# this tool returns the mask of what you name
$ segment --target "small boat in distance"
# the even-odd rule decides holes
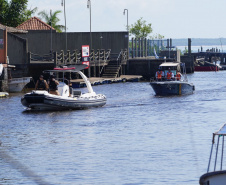
[[[63,78],[62,82],[59,83],[58,87],[59,95],[50,94],[50,93],[44,90],[34,90],[31,92],[24,95],[21,99],[21,101],[22,105],[23,105],[29,109],[34,110],[65,110],[80,109],[84,109],[94,107],[100,107],[105,105],[106,103],[106,98],[105,96],[101,94],[97,94],[94,92],[90,82],[86,76],[80,71],[84,69],[88,66],[83,64],[82,64],[80,65],[75,65],[75,67],[67,68],[56,68],[53,70],[47,70],[44,72],[49,73],[59,73],[59,72],[63,73]],[[71,73],[75,72],[77,73],[81,76],[85,83],[88,90],[87,94],[77,90],[72,90],[71,95],[69,92],[70,90],[68,85],[64,83],[64,74],[67,73]]]
[[[224,124],[217,132],[213,133],[212,144],[209,160],[207,171],[208,172],[204,174],[200,177],[199,184],[202,185],[225,185],[226,183],[226,170],[223,170],[223,162],[224,144],[224,138],[226,135],[226,124]],[[216,147],[215,147],[213,147],[215,143],[215,136],[218,136],[217,140],[217,144]],[[219,156],[219,161],[217,165],[218,153],[221,153],[221,156]],[[212,162],[213,167],[213,171],[210,171],[210,168]],[[212,154],[215,153],[215,159],[212,160]],[[216,151],[212,151],[214,150],[214,148],[216,149]],[[220,146],[221,145],[222,145],[220,149],[219,148]],[[220,151],[220,152],[217,150],[219,149]]]
[[[9,94],[6,92],[0,92],[0,98],[7,97]]]
[[[8,83],[9,91],[10,93],[14,93],[21,92],[27,84],[31,81],[32,77],[28,77],[14,78],[10,77],[12,76],[11,72],[12,74],[12,69],[16,68],[15,67],[14,65],[9,65],[7,66],[8,70]]]
[[[195,87],[192,83],[188,83],[187,77],[186,74],[185,67],[184,63],[174,62],[163,62],[159,67],[159,71],[157,72],[158,76],[156,76],[155,80],[151,80],[150,84],[155,92],[156,95],[159,96],[182,95],[186,95],[194,93]],[[182,75],[181,73],[181,66],[182,68]]]

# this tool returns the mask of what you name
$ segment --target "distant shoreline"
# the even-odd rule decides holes
[[[218,45],[216,46],[222,45],[226,45],[226,38],[191,38],[192,43],[190,44],[193,46],[209,46],[216,45],[214,46]],[[188,45],[188,39],[172,39],[172,42],[173,46],[184,46]]]

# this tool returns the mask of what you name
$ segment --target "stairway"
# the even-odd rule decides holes
[[[102,76],[102,78],[116,78],[119,72],[121,67],[120,62],[119,62],[116,60],[110,60],[107,66],[105,66],[105,68],[104,72]]]

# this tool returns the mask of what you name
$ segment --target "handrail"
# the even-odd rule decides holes
[[[104,64],[101,69],[99,73],[99,76],[101,74],[105,66],[106,61],[110,56],[110,51],[112,50],[110,50],[106,53],[107,55],[104,59]]]

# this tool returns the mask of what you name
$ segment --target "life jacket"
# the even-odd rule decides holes
[[[181,74],[179,73],[176,74],[176,78],[179,82],[181,79]]]
[[[162,77],[162,71],[157,71],[157,79],[161,79]]]
[[[167,72],[167,79],[170,80],[172,76],[172,72]]]
[[[39,78],[38,83],[37,91],[38,90],[46,90],[46,86],[44,82],[44,80],[40,80]]]
[[[55,81],[50,80],[49,83],[49,87],[50,91],[54,91],[59,89],[58,88],[55,82]]]

